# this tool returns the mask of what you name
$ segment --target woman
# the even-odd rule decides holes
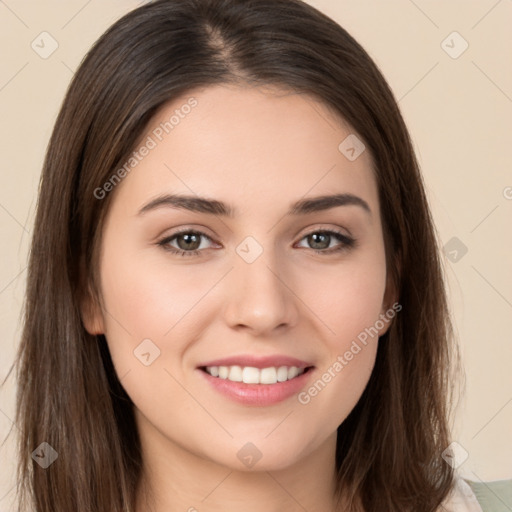
[[[393,95],[375,64],[357,42],[336,23],[299,0],[160,0],[125,15],[97,41],[74,76],[55,125],[44,164],[29,268],[24,332],[19,354],[20,503],[32,493],[36,512],[62,511],[275,510],[434,511],[460,500],[455,511],[481,510],[468,484],[457,478],[449,458],[450,356],[454,352],[436,237],[411,141]]]

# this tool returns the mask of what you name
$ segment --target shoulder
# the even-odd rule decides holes
[[[469,480],[464,480],[466,482],[473,492],[479,503],[483,512],[495,512],[508,511],[512,510],[512,479],[507,479],[505,480],[489,481],[485,482],[481,481],[478,482]]]
[[[505,512],[512,511],[512,479],[508,480],[491,481],[485,482],[481,481],[477,482],[457,476],[452,491],[443,502],[439,510],[445,512]]]
[[[455,474],[454,484],[450,493],[442,503],[436,512],[484,512],[482,509],[476,496],[468,482],[462,478],[457,474]]]

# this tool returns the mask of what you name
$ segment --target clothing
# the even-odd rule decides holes
[[[476,482],[456,476],[456,483],[452,492],[445,500],[439,510],[439,512],[512,512],[512,480],[504,480],[485,482]]]
[[[466,480],[472,489],[474,494],[478,500],[483,512],[512,512],[512,479],[506,479],[508,480],[503,480],[483,482],[477,482]]]

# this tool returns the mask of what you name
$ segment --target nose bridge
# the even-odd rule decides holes
[[[253,237],[247,237],[235,248],[234,268],[231,274],[228,289],[228,306],[226,310],[226,321],[233,327],[242,325],[259,332],[268,331],[282,325],[290,325],[295,323],[297,316],[296,306],[293,295],[285,284],[287,276],[281,275],[283,266],[278,260],[278,256],[271,243],[265,246]]]

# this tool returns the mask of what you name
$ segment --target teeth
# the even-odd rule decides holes
[[[255,384],[259,384],[260,382],[260,372],[257,368],[249,367],[244,367],[242,374],[242,380],[244,383]]]
[[[249,384],[274,384],[292,379],[304,373],[304,368],[298,368],[294,366],[289,367],[285,366],[277,367],[271,367],[260,369],[253,367],[243,367],[235,365],[236,366],[209,366],[205,369],[211,376],[229,380],[235,382],[243,382]]]
[[[297,367],[290,367],[288,371],[288,379],[291,379],[297,376],[299,371]]]
[[[273,384],[277,383],[277,371],[275,367],[268,367],[270,368],[265,368],[261,369],[260,374],[260,384]]]
[[[277,381],[282,382],[286,381],[288,378],[288,369],[286,366],[282,366],[278,368],[277,373]]]
[[[236,382],[242,382],[243,379],[242,374],[242,368],[239,366],[231,366],[229,370],[228,380]]]

